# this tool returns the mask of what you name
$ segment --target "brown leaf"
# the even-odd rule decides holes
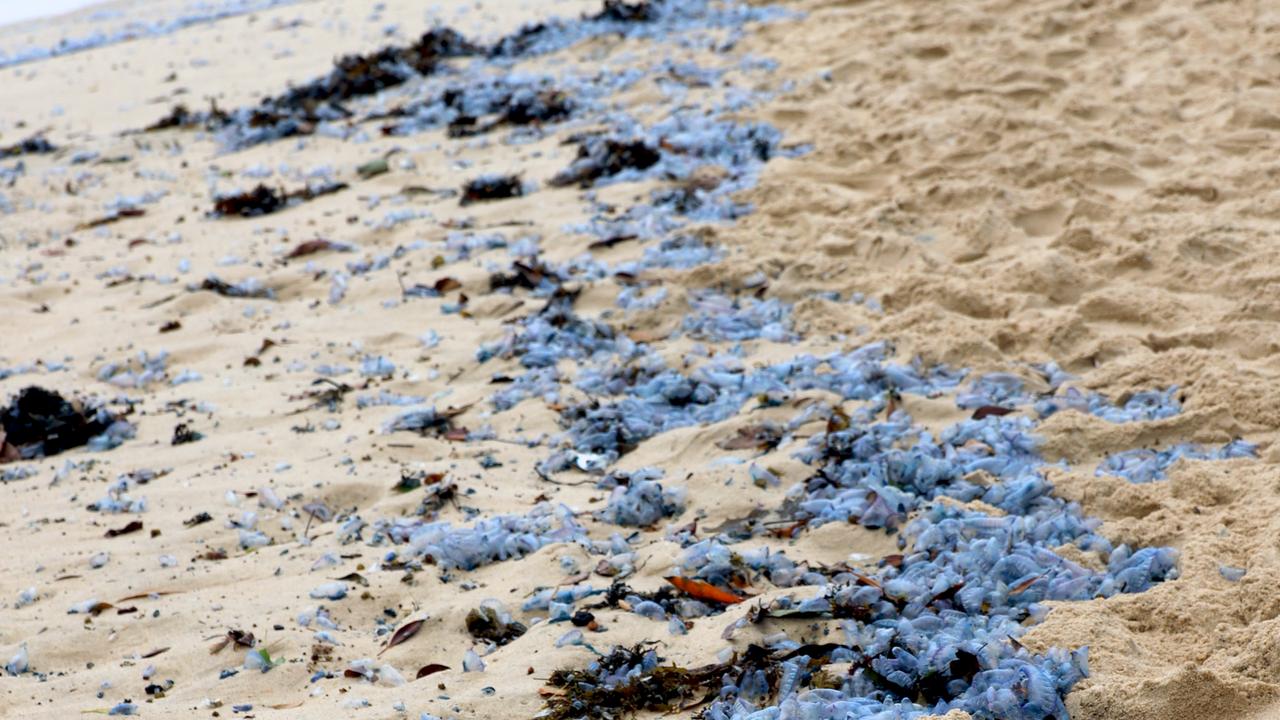
[[[116,607],[110,603],[100,601],[91,606],[88,611],[91,616],[97,616],[106,610]]]
[[[335,248],[334,243],[326,239],[317,238],[299,243],[289,253],[284,256],[287,260],[310,255]]]
[[[170,648],[166,646],[154,649],[140,656],[143,659],[147,659],[155,657],[168,651]]]
[[[338,580],[355,583],[365,587],[369,587],[369,581],[362,575],[356,572],[353,572],[336,579]]]
[[[434,290],[443,294],[462,287],[462,283],[455,278],[446,276],[439,279],[433,285]]]
[[[1010,589],[1008,594],[1012,596],[1019,594],[1029,589],[1032,585],[1043,577],[1043,573],[1034,576],[1017,584]]]
[[[827,422],[826,433],[838,432],[847,429],[851,423],[851,418],[842,410],[837,408],[832,413]]]
[[[747,599],[734,593],[718,588],[704,581],[678,576],[669,576],[664,578],[683,593],[697,600],[710,601],[725,604],[734,604],[743,602]]]
[[[638,239],[637,235],[632,234],[628,235],[623,235],[615,236],[601,240],[595,241],[588,245],[588,249],[603,249],[610,248],[620,243]]]
[[[118,529],[111,529],[106,532],[105,537],[111,538],[139,531],[143,529],[143,523],[135,519],[123,527]]]
[[[991,405],[988,405],[977,408],[972,414],[971,419],[976,420],[981,420],[987,417],[1000,417],[1014,412],[1014,408],[1008,408],[1000,406]]]
[[[420,619],[405,624],[394,632],[387,644],[379,654],[379,656],[391,648],[405,642],[415,636],[421,628],[424,622]]]
[[[443,671],[450,670],[451,667],[436,663],[432,663],[421,667],[417,672],[415,680]]]

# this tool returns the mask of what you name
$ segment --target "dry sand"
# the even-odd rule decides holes
[[[563,628],[541,625],[486,659],[487,673],[461,673],[465,612],[489,596],[515,607],[534,588],[564,581],[560,557],[583,552],[564,545],[464,574],[474,591],[428,573],[368,572],[383,550],[337,543],[330,523],[295,541],[305,519],[264,508],[261,523],[277,544],[241,553],[225,496],[264,488],[381,518],[412,510],[416,503],[389,490],[405,468],[450,473],[483,515],[525,510],[541,495],[587,510],[605,494],[590,487],[550,487],[530,471],[541,450],[381,433],[394,408],[304,411],[312,372],[290,372],[290,363],[357,365],[364,354],[389,356],[400,370],[378,388],[436,398],[438,406],[484,403],[494,368],[475,366],[476,345],[501,336],[513,299],[480,295],[488,271],[476,260],[435,272],[428,252],[408,256],[395,270],[416,283],[453,274],[474,294],[471,317],[439,314],[437,302],[382,305],[399,294],[396,272],[356,278],[341,305],[326,303],[330,282],[279,256],[298,242],[320,236],[359,245],[359,255],[315,256],[321,269],[445,235],[450,218],[474,217],[479,228],[530,219],[553,260],[580,254],[588,241],[560,229],[582,218],[576,190],[544,188],[526,198],[465,209],[448,200],[422,204],[435,218],[380,231],[361,198],[415,184],[454,188],[483,168],[546,179],[572,157],[555,139],[465,151],[476,167],[460,171],[441,150],[442,132],[356,143],[313,137],[302,154],[287,140],[228,155],[189,133],[121,137],[161,116],[176,99],[233,107],[319,74],[335,55],[378,47],[385,24],[411,37],[425,25],[421,3],[391,0],[374,23],[368,5],[318,0],[1,71],[0,145],[45,127],[55,144],[130,159],[118,164],[67,166],[67,155],[26,158],[27,175],[2,191],[17,208],[0,219],[0,306],[6,319],[0,366],[66,360],[70,371],[8,377],[0,385],[5,397],[33,381],[61,391],[112,394],[96,371],[143,350],[168,349],[171,369],[200,372],[201,382],[136,390],[138,438],[106,454],[76,452],[38,462],[39,475],[0,487],[0,659],[25,642],[46,680],[0,678],[0,717],[65,718],[140,694],[144,666],[176,682],[166,699],[142,707],[145,718],[209,717],[204,699],[255,704],[258,717],[399,717],[392,704],[457,717],[532,717],[543,704],[537,692],[552,669],[586,662],[585,649],[552,647]],[[757,212],[713,235],[732,251],[723,263],[665,277],[669,291],[737,284],[763,270],[772,296],[793,302],[807,340],[785,353],[837,349],[837,332],[894,340],[901,354],[983,371],[1055,359],[1085,387],[1112,396],[1176,384],[1186,411],[1168,420],[1119,426],[1072,412],[1043,424],[1046,455],[1079,469],[1049,473],[1059,492],[1105,520],[1103,535],[1139,545],[1168,544],[1181,550],[1181,577],[1140,594],[1058,605],[1026,638],[1030,648],[1090,646],[1091,675],[1067,699],[1073,718],[1227,718],[1280,716],[1280,533],[1275,430],[1280,424],[1280,283],[1277,78],[1280,70],[1280,9],[1263,2],[816,1],[788,3],[808,15],[750,33],[738,49],[777,59],[798,89],[748,113],[815,147],[806,157],[770,162],[750,199]],[[419,637],[381,656],[406,674],[431,661],[456,668],[399,688],[330,681],[314,696],[308,683],[312,632],[293,622],[316,584],[362,570],[370,581],[333,610],[346,631],[327,668],[379,652],[371,623],[387,608],[428,622]],[[724,493],[721,472],[707,469],[735,422],[664,433],[625,458],[625,468],[657,465],[687,482],[691,507],[708,527],[780,498],[783,490]],[[218,189],[245,187],[244,168],[281,163],[334,166],[351,191],[253,220],[209,220],[211,167],[228,174]],[[1165,481],[1142,485],[1091,473],[1101,456],[1130,447],[1188,441],[1218,444],[1238,436],[1260,444],[1258,461],[1178,463]],[[617,614],[600,645],[658,637],[678,662],[709,662],[728,616],[699,623],[682,639],[633,614]],[[170,470],[144,488],[146,533],[103,539],[130,518],[85,511],[118,474],[143,468]],[[546,14],[577,14],[595,3],[492,1],[450,23],[466,33],[495,36]],[[795,540],[790,553],[829,561],[894,552],[892,538],[851,526],[828,527]],[[270,673],[217,677],[239,660],[208,649],[229,626],[252,631],[288,663]],[[491,422],[498,434],[555,432],[553,411],[528,402],[504,415],[464,414],[467,426]],[[278,301],[233,300],[183,289],[210,271],[232,280],[255,276],[277,289]],[[145,215],[92,231],[76,230],[115,196],[166,191]],[[634,587],[656,589],[679,549],[652,531]],[[364,181],[353,168],[396,146],[417,166]],[[182,258],[194,268],[174,286],[140,281],[113,284],[106,270],[174,275]],[[862,292],[881,301],[884,313],[812,299],[817,291]],[[65,609],[90,597],[139,608],[136,614],[68,615]],[[178,421],[206,435],[198,444],[169,445]],[[604,58],[643,49],[596,42],[589,50]],[[323,552],[344,552],[341,566],[310,572]],[[48,35],[50,30],[0,30],[0,41]],[[662,311],[634,320],[649,331],[671,321]],[[585,308],[607,308],[611,293],[584,293]],[[34,584],[41,599],[15,609],[18,591]],[[1248,569],[1238,584],[1220,576],[1220,563]],[[221,563],[193,559],[213,547],[231,551]],[[188,529],[182,521],[204,510],[215,522]],[[504,466],[483,470],[477,459],[492,451]],[[622,103],[652,102],[654,94],[633,90]],[[175,591],[158,599],[118,600],[147,591]],[[418,338],[430,329],[443,339],[428,351]],[[106,567],[89,569],[91,555],[110,552]],[[345,710],[352,698],[368,698],[369,709]],[[68,459],[83,464],[54,480]]]

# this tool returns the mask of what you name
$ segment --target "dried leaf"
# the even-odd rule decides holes
[[[678,576],[667,576],[665,580],[687,595],[695,599],[726,604],[734,604],[743,602],[747,599],[734,593],[718,588],[704,581]]]
[[[588,245],[588,249],[603,249],[610,248],[620,243],[637,239],[638,235],[631,234],[615,236],[601,240],[595,241]]]
[[[385,647],[379,652],[379,656],[391,648],[403,643],[415,636],[422,627],[424,620],[419,619],[405,624],[396,630],[393,634]],[[421,671],[419,671],[419,677],[421,677]]]
[[[171,648],[166,646],[154,649],[139,656],[143,659],[147,659],[155,657],[168,651]]]
[[[972,414],[971,419],[976,420],[981,420],[987,417],[1000,417],[1014,412],[1013,408],[991,405],[988,405],[977,408]]]
[[[295,246],[289,253],[285,255],[285,259],[293,259],[310,255],[325,251],[332,250],[340,251],[344,252],[350,250],[350,246],[325,239],[318,238],[312,240],[304,241]]]
[[[362,574],[355,572],[353,572],[336,579],[337,580],[356,583],[364,587],[369,587],[369,582]]]
[[[110,603],[100,601],[91,606],[88,611],[90,615],[96,617],[106,610],[116,607]]]
[[[1043,577],[1043,573],[1027,579],[1011,587],[1008,594],[1011,596],[1013,595],[1017,595],[1029,589],[1032,585]]]
[[[452,669],[448,666],[436,663],[432,663],[422,667],[417,671],[415,680],[443,671]]]

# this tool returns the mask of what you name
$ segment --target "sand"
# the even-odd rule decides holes
[[[229,154],[189,132],[122,136],[161,117],[175,101],[235,107],[321,73],[335,55],[377,48],[393,23],[402,42],[427,25],[420,3],[388,0],[373,21],[369,5],[311,1],[3,70],[0,146],[43,128],[55,144],[126,161],[70,167],[68,154],[25,157],[26,175],[2,191],[16,208],[0,222],[0,305],[6,316],[0,366],[66,361],[68,371],[19,374],[0,381],[4,398],[32,382],[68,393],[116,395],[97,375],[103,364],[166,348],[171,372],[195,370],[202,381],[133,389],[138,437],[107,453],[73,452],[34,463],[38,474],[0,487],[0,659],[24,643],[47,680],[0,677],[0,717],[63,718],[142,696],[144,667],[175,683],[165,698],[142,705],[143,717],[189,718],[252,702],[257,717],[402,717],[395,704],[448,717],[533,717],[550,671],[589,660],[583,647],[553,647],[564,628],[535,624],[521,640],[486,657],[486,673],[460,672],[470,640],[460,618],[487,597],[516,608],[532,590],[565,581],[564,556],[588,568],[595,560],[569,544],[545,548],[517,563],[496,563],[443,582],[433,573],[370,572],[384,549],[337,543],[334,522],[308,529],[300,504],[314,499],[373,518],[412,512],[418,501],[391,491],[403,471],[447,472],[482,516],[526,511],[541,497],[592,510],[608,494],[589,485],[549,486],[531,470],[542,449],[383,433],[395,407],[308,409],[314,365],[386,355],[399,369],[368,387],[427,397],[441,407],[473,405],[459,420],[471,428],[490,423],[499,437],[556,432],[554,411],[534,401],[491,417],[482,412],[496,365],[477,366],[472,353],[538,300],[485,293],[483,259],[433,269],[431,251],[407,255],[395,270],[354,278],[341,304],[327,303],[330,281],[316,273],[418,241],[438,242],[464,216],[483,229],[519,220],[556,261],[584,252],[588,239],[562,231],[584,217],[577,190],[545,188],[518,200],[459,208],[455,201],[417,200],[434,217],[380,230],[366,198],[414,184],[454,188],[484,169],[545,180],[573,157],[554,135],[529,145],[468,148],[459,169],[441,132],[356,143],[315,136],[300,153],[288,139]],[[723,262],[663,277],[673,301],[627,320],[631,330],[664,338],[683,293],[704,287],[739,287],[763,271],[770,297],[795,303],[799,347],[759,347],[754,360],[848,346],[839,336],[894,342],[900,355],[988,372],[1053,359],[1089,389],[1111,396],[1178,385],[1185,412],[1167,420],[1117,426],[1079,413],[1059,413],[1040,427],[1046,457],[1073,468],[1047,471],[1058,492],[1105,521],[1101,532],[1116,541],[1178,548],[1181,576],[1143,593],[1057,605],[1024,639],[1031,650],[1089,645],[1091,674],[1066,699],[1074,718],[1227,718],[1280,716],[1280,606],[1272,589],[1280,577],[1276,429],[1280,424],[1277,210],[1277,10],[1261,2],[802,2],[786,3],[806,16],[753,29],[736,50],[774,59],[795,88],[742,115],[776,124],[788,141],[813,143],[809,155],[772,161],[744,197],[756,212],[707,231],[729,251]],[[781,499],[786,488],[726,493],[716,445],[741,420],[663,433],[624,458],[625,469],[657,464],[688,487],[690,509],[707,528]],[[211,189],[247,188],[246,167],[330,165],[351,190],[260,219],[209,220]],[[1186,440],[1218,445],[1237,436],[1259,444],[1258,460],[1176,463],[1167,480],[1138,486],[1091,470],[1107,453]],[[335,670],[381,649],[377,617],[393,625],[424,618],[424,631],[380,657],[407,675],[434,661],[454,669],[399,687],[335,680],[309,684],[313,664]],[[689,665],[712,661],[729,616],[701,621],[682,638],[637,615],[617,613],[599,645],[661,639],[665,656]],[[464,33],[494,37],[549,14],[576,15],[596,3],[492,0],[448,21]],[[826,562],[896,553],[893,537],[851,526],[827,526],[775,546]],[[369,581],[330,607],[345,631],[328,659],[312,662],[312,631],[295,623],[312,587],[356,571]],[[132,493],[148,497],[144,532],[105,539],[132,517],[86,511],[118,474],[146,468],[168,472]],[[404,281],[429,282],[447,273],[473,296],[468,317],[440,314],[437,301],[384,305]],[[244,651],[209,649],[231,627],[253,632],[285,665],[219,680]],[[275,289],[277,300],[233,300],[184,289],[211,272],[232,281],[254,276]],[[657,589],[680,549],[647,530],[633,587]],[[114,196],[164,191],[142,217],[80,231]],[[276,544],[244,553],[227,521],[252,508]],[[645,52],[644,43],[596,41],[563,54],[578,63]],[[358,252],[284,261],[287,249],[317,236],[358,246]],[[57,34],[39,23],[0,31],[6,47]],[[396,147],[389,173],[362,181],[354,167]],[[65,610],[91,598],[138,610],[88,617]],[[814,298],[828,290],[877,298],[884,312]],[[907,411],[941,426],[961,414],[911,399]],[[615,289],[590,288],[578,308],[606,309]],[[169,444],[180,421],[206,435],[199,443]],[[657,91],[630,90],[617,100],[629,107],[658,101]],[[289,501],[283,510],[257,506],[263,486]],[[193,269],[169,286],[143,277],[174,274],[184,258]],[[623,202],[641,190],[626,184],[604,192]],[[39,601],[18,609],[13,600],[35,585]],[[337,567],[310,569],[327,552],[342,553]],[[1239,583],[1222,577],[1221,564],[1248,569]],[[215,520],[189,529],[182,522],[204,510]],[[229,551],[222,562],[196,559],[215,547]],[[431,329],[442,339],[430,349],[418,338]],[[89,558],[105,550],[108,564],[92,570]],[[639,256],[622,245],[606,258]]]

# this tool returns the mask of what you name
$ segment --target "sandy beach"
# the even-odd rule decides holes
[[[1261,2],[718,2],[414,2],[121,0],[0,28],[0,310],[0,422],[0,718],[62,719],[93,712],[154,718],[918,718],[1280,718],[1280,523],[1280,361],[1277,136],[1280,9]]]

